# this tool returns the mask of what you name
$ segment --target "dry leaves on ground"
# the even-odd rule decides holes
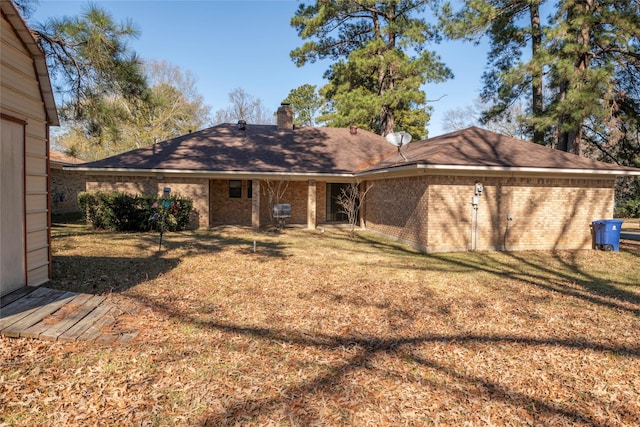
[[[637,425],[640,418],[640,247],[624,244],[620,254],[593,251],[441,254],[423,255],[365,233],[354,241],[338,230],[322,234],[289,228],[282,234],[259,234],[238,228],[219,231],[165,235],[166,250],[158,254],[154,235],[115,235],[107,233],[63,236],[54,239],[54,281],[50,286],[107,294],[124,309],[117,326],[141,331],[133,342],[125,344],[66,343],[0,338],[0,425],[394,425]]]

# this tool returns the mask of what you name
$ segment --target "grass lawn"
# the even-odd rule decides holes
[[[0,338],[0,425],[280,425],[289,426],[336,425],[554,425],[619,426],[638,425],[640,418],[640,244],[623,243],[620,252],[582,251],[491,253],[484,252],[423,255],[367,232],[350,241],[346,232],[287,229],[281,234],[256,233],[238,228],[166,234],[159,253],[157,234],[117,234],[89,231],[79,224],[56,225],[53,240],[53,279],[49,287],[103,294],[133,311],[121,319],[121,326],[141,330],[135,341],[126,344],[66,343]]]

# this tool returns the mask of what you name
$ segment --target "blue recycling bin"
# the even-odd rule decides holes
[[[606,251],[613,251],[618,252],[619,250],[620,233],[623,220],[596,220],[592,222],[595,241],[595,248]]]

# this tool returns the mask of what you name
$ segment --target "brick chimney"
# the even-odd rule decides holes
[[[278,130],[293,130],[293,108],[287,103],[281,103],[281,105],[277,111],[277,124]]]

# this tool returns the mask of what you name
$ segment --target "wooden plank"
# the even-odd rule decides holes
[[[52,301],[38,308],[2,330],[3,335],[11,337],[16,337],[20,336],[20,333],[41,321],[45,317],[53,313],[76,296],[78,294],[74,292],[64,292]]]
[[[85,298],[72,301],[78,303],[78,307],[71,313],[62,319],[57,323],[44,331],[40,335],[41,339],[51,340],[55,341],[61,335],[83,319],[88,315],[106,299],[106,297],[83,294]]]
[[[58,340],[63,341],[73,341],[77,340],[100,319],[111,310],[112,306],[110,304],[102,303],[81,320],[58,337]]]
[[[62,293],[62,292],[47,288],[38,288],[38,289],[18,300],[2,308],[0,315],[0,331],[24,317],[30,314],[38,308],[54,299]]]
[[[67,320],[75,315],[79,308],[83,306],[86,302],[92,298],[92,295],[86,294],[77,294],[76,297],[67,302],[64,306],[50,316],[45,317],[39,322],[31,326],[20,333],[20,337],[41,338],[55,340],[60,334],[68,329],[80,319],[67,321]],[[60,328],[65,328],[61,332],[57,333]],[[92,307],[89,311],[93,309]]]
[[[24,286],[0,298],[0,316],[2,316],[2,307],[12,303],[37,289],[38,288],[28,286]]]
[[[99,318],[79,337],[79,340],[86,341],[96,341],[104,343],[112,342],[115,340],[115,336],[108,334],[103,333],[103,329],[108,326],[115,322],[115,318],[113,315],[113,310],[108,310],[104,315]]]
[[[45,321],[49,319],[49,316],[45,316],[40,322],[36,323],[31,326],[20,332],[20,337],[38,338],[41,333],[54,325]],[[83,298],[83,294],[78,294],[70,300],[65,304],[65,308],[70,304],[74,303],[78,298]],[[61,312],[58,309],[56,313]]]

